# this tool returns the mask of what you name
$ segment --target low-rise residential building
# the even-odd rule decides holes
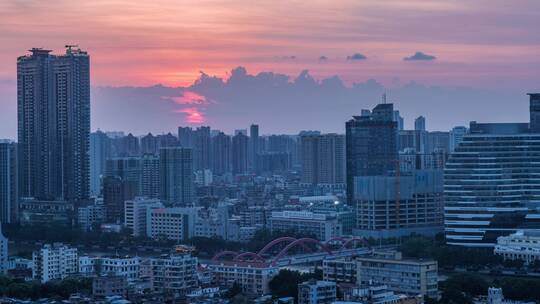
[[[177,246],[174,253],[168,255],[164,255],[158,258],[151,258],[150,260],[152,277],[152,286],[155,291],[176,296],[182,296],[194,290],[198,287],[197,272],[197,258],[192,256],[192,248],[188,248],[184,246]]]
[[[147,218],[149,210],[159,208],[163,208],[163,204],[160,200],[142,197],[137,197],[132,200],[126,200],[124,203],[124,223],[125,227],[131,231],[133,236],[142,236],[146,235],[147,227]]]
[[[487,297],[482,297],[479,299],[473,301],[474,304],[533,304],[536,303],[531,301],[527,301],[509,300],[504,298],[503,291],[501,288],[489,287]]]
[[[354,259],[350,258],[346,258],[336,259],[332,258],[323,260],[323,280],[328,281],[332,281],[338,283],[348,283],[355,284],[357,277],[357,263]]]
[[[32,275],[34,279],[41,281],[43,283],[50,281],[50,280],[63,279],[70,275],[78,274],[78,255],[77,248],[72,248],[61,243],[55,243],[53,244],[46,244],[40,249],[33,252],[33,264],[34,266]]]
[[[106,217],[106,208],[103,202],[103,198],[96,198],[92,203],[85,206],[79,206],[77,210],[78,220],[79,227],[84,231],[90,231],[95,226],[100,224],[104,222]]]
[[[165,238],[171,240],[181,241],[186,240],[194,236],[195,224],[198,208],[188,208],[177,207],[173,208],[163,208],[149,209],[147,219],[147,236],[154,239]]]
[[[7,275],[13,278],[25,280],[32,280],[32,274],[34,266],[33,264],[33,260],[29,259],[25,259],[20,257],[15,256],[11,256],[8,260],[8,264]]]
[[[231,240],[235,237],[229,234],[229,227],[228,227],[230,223],[229,218],[228,206],[225,204],[221,204],[216,208],[201,208],[198,210],[197,215],[195,222],[195,227],[194,236],[199,237],[206,237],[210,238],[217,237],[221,238],[225,240]]]
[[[135,280],[139,278],[140,267],[141,259],[140,257],[133,257],[128,256],[124,257],[101,257],[98,261],[99,275],[109,275],[125,277],[129,281]]]
[[[238,241],[244,243],[246,243],[252,240],[256,233],[259,229],[258,227],[239,227],[238,232]]]
[[[118,276],[108,275],[106,276],[98,276],[93,278],[92,285],[92,294],[94,297],[101,298],[113,296],[125,296],[127,292],[127,279],[123,276]]]
[[[269,219],[269,227],[271,231],[294,231],[300,234],[313,237],[321,241],[326,241],[334,237],[342,236],[342,226],[339,222],[336,216],[325,214],[321,214],[305,211],[277,211],[272,213]]]
[[[1,228],[1,222],[0,224],[0,273],[2,274],[6,274],[9,266],[8,261],[8,240],[3,234]]]
[[[134,257],[129,256],[121,257],[108,257],[104,256],[100,257],[80,256],[79,259],[79,273],[84,276],[118,276],[126,278],[130,282],[138,279],[140,274],[140,270],[141,258],[136,256]]]
[[[438,295],[438,266],[436,261],[430,260],[416,260],[402,259],[400,253],[396,252],[392,258],[387,255],[381,256],[376,254],[366,257],[357,257],[357,284],[367,284],[374,283],[386,285],[391,290],[397,293],[403,293],[409,295],[421,295],[436,298]]]
[[[268,217],[270,217],[271,211],[268,207],[258,206],[250,206],[241,210],[240,211],[240,226],[244,227],[246,226],[250,227],[260,225],[258,226],[264,227],[266,226]]]
[[[336,282],[325,281],[309,280],[298,285],[298,304],[329,304],[333,303],[336,299]]]
[[[256,295],[260,296],[270,293],[269,284],[270,280],[279,273],[279,268],[275,266],[271,266],[264,263],[233,261],[219,261],[209,265],[209,267],[213,272],[215,281],[222,286],[231,287],[235,282],[241,286],[243,292],[249,295]]]
[[[494,249],[494,254],[502,256],[506,260],[522,260],[525,264],[529,264],[540,259],[540,230],[535,231],[531,230],[529,231],[519,231],[508,236],[502,236],[497,238],[497,243]]]
[[[343,302],[334,302],[334,304],[349,303],[374,304],[386,304],[417,303],[412,301],[407,302],[405,301],[410,299],[409,297],[402,295],[397,295],[392,291],[388,289],[386,285],[372,283],[366,285],[354,286],[343,291]],[[422,304],[423,302],[417,302]]]
[[[57,223],[66,225],[70,225],[73,223],[74,215],[74,204],[70,202],[62,200],[39,200],[32,198],[22,198],[19,203],[19,217],[21,225],[49,225],[52,223]]]

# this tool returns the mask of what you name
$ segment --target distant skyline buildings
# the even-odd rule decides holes
[[[160,199],[172,205],[181,206],[189,205],[193,203],[195,191],[193,181],[193,174],[194,170],[193,165],[193,152],[192,148],[173,147],[160,148],[159,160],[160,158],[159,167],[160,195]]]
[[[301,182],[315,185],[319,184],[331,186],[339,186],[344,187],[346,180],[346,174],[345,165],[346,161],[345,154],[345,135],[331,134],[312,134],[300,136],[300,154],[302,169]]]
[[[538,91],[540,59],[536,55],[539,44],[537,37],[538,17],[529,13],[538,9],[535,0],[524,0],[518,5],[489,7],[490,1],[484,0],[473,3],[463,0],[447,3],[427,4],[420,1],[379,5],[377,1],[309,4],[301,2],[288,4],[287,14],[282,13],[280,5],[255,5],[249,10],[238,14],[245,5],[242,1],[232,1],[225,6],[212,3],[200,5],[191,0],[182,8],[162,0],[143,6],[124,0],[113,2],[106,1],[95,6],[81,6],[75,3],[43,10],[37,2],[26,5],[28,10],[20,10],[16,4],[0,7],[4,29],[0,34],[3,42],[0,53],[0,105],[4,111],[0,112],[0,138],[16,138],[16,80],[13,59],[30,46],[42,46],[57,50],[67,43],[78,43],[90,49],[96,62],[92,69],[92,125],[103,130],[122,130],[136,134],[150,132],[157,134],[186,123],[192,126],[210,125],[228,133],[238,124],[246,126],[255,121],[271,133],[296,133],[300,128],[296,118],[306,113],[305,128],[320,129],[325,133],[343,133],[342,121],[361,108],[371,108],[385,90],[405,118],[424,114],[431,119],[430,130],[449,130],[455,125],[466,125],[471,121],[523,121],[526,109],[509,103],[522,97],[521,91]],[[32,27],[31,20],[41,20],[40,28]],[[169,29],[155,35],[155,26]],[[280,124],[272,124],[272,120],[279,112]],[[173,18],[180,13],[187,13],[181,21]],[[61,17],[79,15],[77,21]],[[95,16],[111,16],[110,22]],[[9,34],[14,32],[25,33],[24,37]],[[122,60],[111,62],[120,53]],[[185,37],[184,41],[177,41],[174,37]],[[215,32],[227,33],[216,38]],[[363,42],[361,46],[356,43],[360,36]],[[134,39],[124,39],[127,32]],[[336,25],[329,29],[325,26],[330,23]],[[153,48],[140,48],[149,44]],[[326,14],[331,7],[333,14]],[[418,22],[410,22],[410,16]]]
[[[248,147],[249,137],[242,132],[238,132],[235,136],[232,137],[232,174],[248,174],[248,152],[249,154]]]
[[[18,184],[17,180],[18,176],[17,155],[17,144],[13,142],[0,140],[0,223],[9,223],[17,221],[18,213]]]

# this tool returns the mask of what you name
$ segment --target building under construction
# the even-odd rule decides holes
[[[355,177],[354,190],[355,196],[353,200],[356,212],[356,228],[353,234],[366,237],[381,238],[399,237],[414,234],[432,235],[443,231],[443,174],[441,170],[417,170],[396,176],[367,176]]]

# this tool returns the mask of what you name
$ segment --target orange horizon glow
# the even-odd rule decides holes
[[[363,81],[372,78],[388,83],[397,76],[402,81],[414,80],[429,84],[490,86],[490,81],[485,75],[507,72],[524,79],[532,76],[526,65],[540,65],[537,55],[540,42],[531,23],[538,19],[539,3],[532,0],[509,4],[505,1],[357,1],[349,0],[332,2],[316,1],[310,3],[285,1],[249,3],[242,1],[180,1],[160,0],[135,4],[126,0],[99,0],[87,2],[59,1],[28,1],[4,0],[0,5],[0,79],[14,79],[14,59],[32,47],[46,47],[61,52],[63,44],[75,42],[92,55],[92,78],[94,86],[135,86],[159,84],[174,86],[191,85],[201,72],[226,78],[231,68],[244,65],[250,72],[273,71],[295,76],[305,69],[318,78],[338,75],[348,83]],[[419,51],[438,57],[434,62],[403,62],[403,57],[409,56]],[[367,60],[352,62],[345,59],[355,53],[365,54]],[[324,62],[317,59],[322,55],[329,59]],[[512,18],[515,14],[522,14],[520,18]]]

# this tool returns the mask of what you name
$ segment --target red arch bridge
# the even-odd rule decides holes
[[[223,251],[215,255],[212,259],[213,263],[229,262],[241,264],[253,264],[261,266],[281,266],[310,263],[321,261],[326,258],[336,258],[367,254],[373,250],[364,238],[348,238],[336,237],[324,242],[311,238],[304,238],[282,237],[270,242],[257,252],[245,252],[241,253],[233,251]]]

